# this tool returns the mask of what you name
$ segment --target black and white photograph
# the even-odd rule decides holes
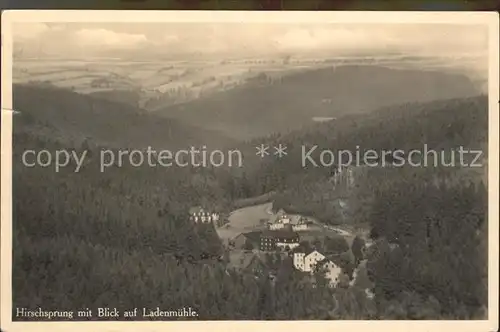
[[[285,322],[293,330],[374,329],[369,325],[335,325],[343,322],[390,321],[384,330],[421,330],[444,330],[448,321],[455,330],[488,331],[498,330],[498,13],[404,13],[224,12],[13,11],[2,14],[2,238],[1,328],[5,331],[41,331],[60,324],[70,330],[142,330],[141,325],[173,330],[202,329],[210,325],[191,325],[193,321],[218,322],[214,327],[236,331],[251,321]],[[280,325],[264,325],[252,329],[280,330]]]

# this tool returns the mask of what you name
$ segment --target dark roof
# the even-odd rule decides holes
[[[280,238],[293,239],[297,239],[299,238],[299,234],[297,232],[293,232],[285,230],[267,230],[262,232],[261,237],[267,237]]]
[[[291,250],[290,253],[301,253],[306,251],[307,250],[302,244],[298,244],[300,245],[296,247]]]
[[[308,249],[304,251],[304,252],[306,256],[310,254],[315,251],[316,251],[324,256],[325,256],[324,253],[323,254],[320,250],[313,248],[308,248]]]
[[[241,234],[251,241],[260,241],[261,231],[252,231],[254,232],[243,233]]]
[[[306,245],[306,247],[302,242],[300,245],[293,249],[292,248],[292,253],[305,253],[306,256],[315,251],[319,251],[318,252],[326,257],[327,257],[331,256],[326,252],[323,250],[319,249],[315,247],[311,244]]]
[[[305,255],[306,256],[315,251],[317,251],[321,253],[320,251],[312,247],[306,247],[302,245],[299,245],[299,246],[293,249],[292,252],[295,253],[304,253]]]
[[[241,238],[246,238],[246,237],[245,233],[241,233],[236,236],[231,239],[234,240]]]

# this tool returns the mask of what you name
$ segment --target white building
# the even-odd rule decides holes
[[[333,287],[337,286],[342,270],[340,267],[331,261],[330,260],[326,260],[326,261],[319,262],[321,267],[325,272],[325,277],[329,282],[329,286]]]
[[[368,299],[372,299],[376,296],[375,295],[372,290],[371,290],[367,288],[366,290],[365,288],[365,294]]]
[[[331,261],[327,260],[325,256],[316,250],[308,252],[298,252],[294,253],[293,261],[294,267],[300,271],[312,273],[318,270],[318,268],[325,272],[325,278],[328,280],[331,287],[335,287],[338,283],[342,270],[338,265]]]
[[[212,213],[209,212],[200,207],[193,207],[195,208],[191,208],[189,212],[191,220],[192,220],[196,223],[206,223],[215,222],[219,220],[219,214],[214,212]]]
[[[302,223],[300,224],[292,225],[292,230],[295,231],[301,231],[306,230],[308,229],[308,225],[304,223]]]
[[[273,223],[275,224],[270,224],[269,227],[270,230],[276,230],[283,229],[285,226],[285,224],[281,223]]]
[[[288,215],[284,215],[280,217],[277,221],[277,223],[288,224],[290,223],[290,217],[289,219]]]
[[[269,230],[279,230],[285,228],[285,226],[290,224],[291,220],[289,216],[282,209],[276,214],[276,218],[275,220],[270,222],[269,226]]]
[[[323,261],[326,257],[322,254],[315,250],[311,252],[298,252],[294,253],[293,262],[295,268],[303,272],[313,272],[314,268],[318,262]]]

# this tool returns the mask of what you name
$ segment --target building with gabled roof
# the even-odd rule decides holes
[[[295,268],[300,271],[305,272],[313,272],[317,263],[327,258],[317,250],[312,248],[309,248],[304,250],[295,250],[293,254],[293,263]]]
[[[330,287],[334,287],[339,283],[342,270],[340,264],[335,257],[328,257],[317,250],[313,248],[307,248],[300,246],[293,251],[293,264],[296,269],[302,272],[313,274],[319,272],[323,272],[325,277],[328,281]]]
[[[261,233],[260,240],[260,251],[273,251],[279,248],[286,250],[294,249],[299,246],[300,237],[299,237],[298,233],[292,231],[286,230],[266,230]]]
[[[329,284],[330,287],[334,287],[337,286],[340,280],[340,277],[342,273],[342,268],[337,264],[331,260],[329,259],[325,259],[319,262],[316,265],[314,270],[324,272],[324,277],[328,280]]]

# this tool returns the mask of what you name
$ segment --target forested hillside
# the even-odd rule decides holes
[[[58,140],[65,144],[69,142],[79,144],[85,140],[89,140],[107,147],[126,148],[145,148],[149,146],[159,149],[187,148],[191,146],[200,146],[205,145],[220,148],[230,144],[234,141],[216,132],[195,127],[174,120],[152,115],[145,116],[145,111],[133,106],[75,93],[71,91],[49,86],[42,87],[34,85],[15,85],[13,90],[14,108],[22,113],[22,121],[38,127],[36,133],[51,140]]]
[[[334,117],[361,112],[368,112],[381,107],[417,101],[422,102],[478,95],[477,87],[465,76],[430,71],[389,69],[384,67],[362,65],[331,67],[306,71],[287,75],[281,78],[275,78],[263,74],[245,84],[230,90],[210,95],[188,103],[172,106],[156,113],[204,128],[216,129],[232,137],[251,139],[259,136],[301,128],[305,124],[311,123],[313,117]]]
[[[365,148],[416,148],[426,141],[432,148],[464,146],[482,148],[487,136],[487,102],[485,97],[407,105],[362,115],[347,117],[309,129],[250,142],[252,153],[259,142],[288,144],[289,156],[276,162],[246,163],[241,173],[225,169],[115,167],[101,173],[95,157],[78,172],[65,168],[56,174],[52,168],[24,167],[20,158],[24,150],[90,149],[93,156],[110,141],[116,147],[137,143],[162,142],[161,127],[172,122],[125,110],[122,105],[98,101],[72,93],[29,87],[14,90],[16,106],[21,112],[14,120],[13,195],[13,285],[14,307],[72,310],[83,308],[114,307],[123,310],[138,307],[180,308],[190,306],[200,313],[199,319],[447,319],[483,318],[487,303],[486,272],[487,245],[486,188],[479,181],[458,181],[463,170],[434,168],[366,169],[367,174],[357,178],[353,189],[339,193],[329,183],[333,170],[326,168],[301,168],[300,147],[305,142],[332,149]],[[369,276],[374,284],[375,300],[367,298],[362,287],[341,285],[337,288],[315,287],[293,267],[290,260],[268,255],[266,268],[277,276],[272,282],[266,273],[260,275],[238,272],[227,265],[227,255],[212,225],[195,225],[186,214],[191,206],[204,205],[225,212],[230,211],[236,199],[252,197],[270,191],[276,191],[276,204],[310,213],[327,222],[339,211],[331,206],[334,197],[345,199],[349,208],[345,219],[369,228],[376,244],[366,254]],[[70,133],[88,138],[84,145]],[[99,104],[99,108],[79,106],[83,103]],[[176,124],[171,130],[182,130]]]
[[[455,164],[453,168],[435,164],[432,155],[428,158],[428,167],[413,167],[407,162],[399,167],[391,167],[391,160],[383,160],[382,151],[402,150],[406,154],[413,150],[424,152],[425,148],[437,151],[439,164],[441,159],[441,150],[445,155],[444,162],[451,163],[451,153],[461,147],[467,149],[482,150],[481,162],[487,157],[487,137],[488,109],[487,96],[469,98],[444,100],[427,103],[414,103],[379,109],[369,114],[346,116],[332,122],[320,124],[282,135],[277,134],[250,142],[248,151],[261,144],[276,146],[281,143],[287,147],[287,156],[281,159],[273,158],[262,160],[256,156],[246,159],[245,173],[240,175],[247,192],[254,196],[275,190],[280,190],[276,203],[280,207],[308,214],[313,214],[327,223],[343,223],[345,219],[339,220],[337,199],[350,201],[352,209],[362,208],[373,195],[374,190],[383,186],[390,186],[392,182],[404,178],[417,178],[423,182],[447,181],[451,183],[458,179],[463,182],[484,180],[483,174],[484,168],[472,168],[459,166],[459,156],[455,155]],[[331,150],[337,159],[338,152],[343,150],[350,151],[352,155],[351,167],[355,183],[349,190],[341,185],[334,188],[332,181],[340,162],[348,162],[348,158],[336,162],[331,166],[325,167],[321,164],[320,153],[325,150]],[[370,150],[376,151],[380,160],[374,160],[381,166],[384,161],[386,167],[370,167],[364,165],[363,154]],[[313,146],[318,146],[310,155],[318,167],[309,161],[302,165],[302,151],[309,151]],[[467,163],[471,163],[474,156],[465,156]],[[419,156],[420,160],[412,160],[423,164],[423,156]],[[357,160],[356,151],[360,152],[361,160]]]
[[[454,186],[430,186],[414,181],[402,180],[390,189],[377,191],[375,200],[369,216],[369,221],[372,228],[371,235],[378,243],[368,255],[368,268],[370,277],[376,281],[375,292],[379,307],[387,308],[387,314],[382,314],[382,320],[392,316],[398,319],[423,319],[431,312],[441,312],[443,317],[453,317],[457,319],[483,319],[487,316],[488,293],[488,241],[487,190],[483,184],[474,184],[460,183]]]
[[[248,191],[257,194],[274,190],[279,191],[274,196],[274,208],[313,216],[329,224],[350,225],[354,228],[367,229],[375,243],[366,254],[369,275],[375,286],[377,314],[380,319],[427,319],[436,315],[442,318],[467,319],[485,317],[487,305],[487,259],[488,245],[486,172],[488,125],[488,99],[484,96],[470,98],[443,100],[427,103],[414,103],[379,109],[368,114],[343,117],[334,122],[319,125],[284,135],[275,135],[252,142],[252,147],[264,143],[275,146],[280,143],[287,146],[288,155],[282,159],[269,159],[253,172],[250,168],[242,177]],[[380,166],[383,158],[378,159],[379,167],[368,167],[361,159],[358,167],[354,151],[394,151],[398,149],[408,152],[413,150],[424,151],[424,144],[439,153],[444,152],[444,163],[451,163],[451,154],[461,148],[483,151],[474,168],[461,165],[457,154],[454,166],[435,165],[432,158],[427,166],[415,167],[407,163],[403,166],[393,166],[394,159],[385,160],[385,167]],[[319,164],[319,152],[326,148],[333,151],[348,150],[353,153],[353,185],[335,184],[332,180],[336,173],[337,162],[331,167],[315,167],[310,164],[304,168],[301,164],[301,145],[309,147],[318,145],[313,157]],[[464,157],[465,163],[471,164],[474,154]],[[424,162],[421,155],[412,162]]]
[[[50,138],[43,121],[45,115],[34,111],[27,122],[24,111],[14,120],[13,191],[13,307],[28,308],[42,307],[46,310],[75,310],[83,308],[115,307],[121,311],[132,308],[179,308],[191,306],[201,315],[197,319],[323,319],[347,317],[352,313],[337,310],[337,301],[332,295],[333,290],[318,289],[304,283],[289,261],[277,262],[274,267],[280,282],[270,293],[271,281],[265,276],[259,277],[239,272],[227,267],[225,253],[212,225],[194,225],[187,214],[189,207],[201,204],[225,211],[230,203],[224,186],[211,170],[168,169],[117,167],[104,173],[100,172],[97,158],[92,158],[77,174],[71,169],[63,169],[57,174],[52,168],[26,167],[22,164],[21,154],[28,149],[54,151],[60,149],[79,151],[84,148],[91,150],[90,154],[95,155],[102,146],[90,139],[87,146]],[[64,114],[65,108],[53,114],[51,119],[58,122],[57,117],[75,117],[71,110]]]

